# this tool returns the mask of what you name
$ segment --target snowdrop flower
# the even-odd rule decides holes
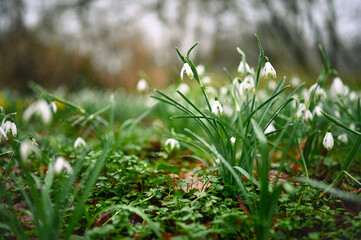
[[[183,94],[187,94],[190,90],[189,86],[185,83],[182,82],[178,87],[177,90],[183,93]]]
[[[78,148],[87,146],[86,145],[86,142],[85,141],[82,137],[78,137],[75,141],[74,144],[74,148]]]
[[[205,66],[201,64],[197,66],[196,69],[198,74],[201,75],[205,73]]]
[[[313,111],[313,115],[315,115],[319,117],[320,117],[324,114],[321,113],[322,109],[323,108],[319,105],[315,106],[315,107]]]
[[[60,173],[64,168],[71,174],[73,171],[72,167],[68,161],[66,161],[64,157],[57,157],[56,161],[54,165],[54,170],[56,173]]]
[[[230,139],[230,141],[232,144],[233,146],[235,144],[236,138],[232,136]]]
[[[294,87],[296,87],[300,84],[301,80],[297,77],[293,77],[291,80],[291,85]]]
[[[212,79],[208,76],[204,76],[201,80],[204,85],[207,85],[211,83],[212,81]]]
[[[151,108],[157,104],[159,102],[155,99],[150,97],[148,97],[145,105],[147,106],[145,107]]]
[[[37,115],[41,117],[43,123],[47,125],[48,124],[50,123],[52,119],[52,115],[51,110],[49,106],[46,101],[41,99],[37,101],[32,104],[24,111],[23,116],[24,121],[29,121],[30,119],[33,115]]]
[[[22,142],[21,141],[20,148],[20,154],[23,161],[27,160],[29,156],[31,153],[35,153],[38,157],[40,154],[40,152],[38,148],[37,149],[37,144],[34,139],[33,141],[30,140],[26,140]]]
[[[55,102],[53,100],[50,104],[51,110],[52,108],[53,113],[56,113],[57,111],[57,106]]]
[[[255,85],[254,78],[250,75],[246,77],[243,82],[239,84],[239,93],[242,99],[243,99],[245,94],[248,92],[254,92],[255,90]]]
[[[264,133],[266,134],[270,133],[274,131],[276,131],[276,129],[272,123],[265,129]]]
[[[333,97],[347,96],[346,95],[348,94],[349,90],[349,88],[343,84],[342,80],[338,77],[337,77],[335,78],[334,78],[330,88],[330,92]]]
[[[6,134],[3,128],[0,126],[0,142],[3,138],[7,140],[8,139]]]
[[[316,83],[317,84],[313,84],[309,89],[309,94],[310,94],[315,90],[315,97],[317,98],[321,98],[325,99],[326,97],[326,92]],[[316,88],[316,90],[314,89]]]
[[[220,89],[220,95],[225,96],[228,94],[228,88],[226,86],[222,86]]]
[[[306,109],[304,113],[304,120],[307,122],[313,119],[313,115],[309,109]]]
[[[352,91],[351,91],[349,95],[349,99],[352,101],[354,101],[358,99],[358,96],[356,92]]]
[[[14,123],[10,121],[6,121],[1,127],[3,131],[7,134],[9,134],[11,132],[13,136],[16,136],[17,134],[17,128],[15,124],[16,123]]]
[[[356,130],[356,126],[355,123],[351,123],[349,127],[350,129],[355,130]]]
[[[216,97],[216,99],[212,106],[212,113],[215,115],[221,115],[222,117],[223,113],[223,108],[221,104],[217,99]]]
[[[313,118],[313,116],[309,109],[307,109],[305,105],[302,102],[299,106],[298,110],[296,114],[296,119],[300,119],[302,118],[306,121],[312,120]]]
[[[270,62],[266,62],[264,67],[263,70],[263,77],[266,78],[275,78],[277,77],[275,69],[273,67]]]
[[[215,167],[221,163],[220,159],[219,158],[215,160],[215,163],[213,163],[214,168]]]
[[[329,132],[327,132],[323,140],[323,144],[324,148],[326,148],[328,151],[332,149],[334,145],[334,140],[332,134]]]
[[[184,64],[181,70],[180,75],[180,76],[183,81],[183,75],[185,71],[186,73],[190,79],[193,79],[193,73],[191,68],[188,63],[184,63]]]
[[[140,79],[137,84],[136,88],[138,92],[146,92],[149,88],[149,86],[146,80],[144,79]]]
[[[180,148],[180,144],[179,144],[178,140],[172,138],[168,138],[170,139],[167,139],[165,143],[165,147],[168,152],[172,152],[174,149],[178,149]]]
[[[342,133],[344,134],[340,134],[337,138],[340,142],[342,142],[346,144],[348,143],[348,138],[346,133]]]
[[[277,83],[273,80],[269,80],[268,83],[268,87],[271,91],[272,90],[276,89],[277,85]]]
[[[242,61],[241,61],[238,67],[238,73],[242,75],[245,74],[247,74],[247,72],[250,72],[250,68],[248,64]]]

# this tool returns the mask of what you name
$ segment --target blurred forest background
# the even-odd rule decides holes
[[[177,46],[184,54],[196,41],[201,42],[192,55],[196,64],[203,63],[216,75],[221,74],[223,66],[235,73],[240,59],[235,47],[240,47],[247,55],[248,62],[256,67],[258,49],[253,33],[258,34],[266,52],[279,76],[286,75],[291,77],[297,74],[303,81],[315,80],[321,68],[321,60],[317,44],[322,44],[330,57],[332,64],[339,72],[342,79],[355,86],[360,83],[361,43],[361,2],[357,0],[308,0],[300,1],[278,0],[230,0],[226,1],[212,0],[135,0],[0,0],[0,88],[6,87],[26,91],[28,81],[35,81],[47,88],[55,88],[64,84],[70,90],[76,90],[85,86],[98,86],[110,88],[123,87],[132,91],[140,77],[147,76],[152,87],[163,87],[178,80],[182,64],[173,47]]]

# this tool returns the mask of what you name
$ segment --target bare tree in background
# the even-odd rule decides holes
[[[23,10],[24,6],[22,0],[0,0],[0,40],[2,40],[8,36],[8,35],[17,30],[21,30],[24,29],[23,14]]]

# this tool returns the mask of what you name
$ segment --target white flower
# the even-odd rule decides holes
[[[268,83],[268,87],[271,91],[272,90],[276,89],[277,85],[277,83],[273,80],[269,80]]]
[[[226,86],[222,86],[220,89],[220,95],[225,96],[228,94],[228,88]]]
[[[315,90],[315,97],[317,98],[321,98],[325,99],[326,97],[326,92],[316,83],[317,84],[313,84],[309,89],[309,94],[313,93],[311,92]],[[316,91],[315,89],[316,87]]]
[[[212,79],[208,76],[204,76],[201,80],[204,85],[207,85],[211,83],[212,81]]]
[[[74,144],[74,148],[84,147],[86,146],[86,142],[85,141],[82,137],[78,137],[75,141]]]
[[[190,90],[189,86],[185,83],[182,82],[178,87],[177,90],[183,93],[183,94],[187,94]]]
[[[304,119],[306,122],[312,120],[313,119],[313,115],[309,109],[306,109],[304,113]]]
[[[178,140],[172,138],[168,138],[170,139],[167,139],[165,143],[165,147],[168,152],[172,152],[174,149],[178,149],[180,148],[180,144],[179,144]]]
[[[255,85],[254,78],[251,76],[247,76],[242,83],[239,84],[239,93],[242,99],[243,99],[244,95],[248,92],[254,92],[255,90]]]
[[[223,108],[221,104],[218,100],[215,100],[214,104],[212,106],[212,113],[215,115],[223,115]]]
[[[248,64],[242,61],[241,61],[238,67],[238,73],[242,75],[245,74],[247,74],[247,72],[250,72],[250,68]]]
[[[0,126],[0,141],[3,139],[1,138],[8,139],[6,134],[3,128]]]
[[[71,174],[73,171],[72,167],[68,161],[66,161],[64,157],[57,157],[56,161],[54,165],[54,171],[57,173],[61,172],[64,168]]]
[[[349,99],[352,101],[354,101],[358,99],[358,94],[356,92],[352,91],[351,91],[349,95]]]
[[[183,75],[185,71],[186,73],[190,79],[193,79],[193,73],[191,68],[188,63],[184,63],[184,64],[181,70],[180,75],[180,76],[183,81]]]
[[[31,153],[35,153],[38,157],[40,154],[40,152],[35,141],[36,140],[30,141],[31,140],[26,140],[22,142],[21,141],[20,148],[20,154],[23,161],[27,160],[27,159]]]
[[[149,88],[149,86],[146,80],[144,79],[140,79],[137,84],[136,88],[138,92],[146,92]]]
[[[349,88],[343,84],[342,80],[338,77],[334,78],[330,88],[330,92],[332,96],[333,97],[337,97],[346,96],[348,93],[349,92]]]
[[[297,77],[293,77],[291,80],[291,85],[294,87],[296,87],[300,84],[301,80]]]
[[[265,130],[264,133],[266,134],[270,133],[274,131],[276,131],[276,129],[272,123],[269,125],[268,126]]]
[[[324,148],[326,148],[328,151],[332,149],[334,145],[334,140],[332,134],[329,132],[327,132],[323,140],[323,144]]]
[[[348,143],[348,138],[346,133],[342,133],[344,134],[340,134],[337,138],[340,142],[342,142],[346,144]]]
[[[355,130],[356,130],[356,126],[355,123],[351,123],[349,127],[350,129]]]
[[[313,111],[313,115],[315,115],[319,117],[320,117],[324,114],[321,113],[322,109],[323,108],[319,105],[315,106],[315,107]]]
[[[277,77],[275,69],[273,67],[270,62],[266,62],[264,67],[263,70],[263,76],[266,78],[275,78]]]
[[[221,163],[220,159],[219,158],[215,160],[215,163],[213,163],[214,168],[215,167]]]
[[[298,110],[296,114],[296,119],[300,119],[302,118],[306,121],[314,119],[313,118],[313,116],[309,109],[307,109],[305,105],[302,102],[299,106]]]
[[[56,113],[57,111],[57,106],[55,102],[53,100],[50,104],[51,110],[52,108],[53,113]]]
[[[230,139],[230,141],[232,144],[233,146],[234,142],[235,144],[236,138],[232,136]]]
[[[24,121],[29,121],[30,119],[33,115],[37,115],[41,117],[43,123],[47,125],[48,124],[49,124],[52,119],[52,115],[51,110],[49,106],[46,101],[41,99],[37,101],[32,104],[24,111],[23,116]]]
[[[11,130],[12,135],[15,136],[17,135],[17,128],[15,124],[16,123],[14,123],[10,121],[6,121],[1,127],[6,134],[9,134]]]
[[[198,74],[201,75],[205,73],[205,66],[201,64],[197,66],[196,69]]]

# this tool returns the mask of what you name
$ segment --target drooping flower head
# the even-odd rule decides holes
[[[334,140],[332,135],[331,132],[327,132],[323,140],[323,145],[328,151],[332,149],[334,145]]]
[[[264,78],[268,79],[272,78],[276,78],[277,77],[276,72],[274,68],[270,62],[266,62],[264,67],[263,70],[263,74]]]
[[[348,137],[346,133],[342,133],[344,134],[340,134],[337,138],[337,140],[338,140],[343,143],[347,144],[348,142]]]
[[[32,140],[26,140],[22,142],[21,141],[20,148],[20,154],[23,161],[26,161],[31,154],[34,153],[38,156],[40,156],[40,151],[37,146],[37,144],[34,139]]]
[[[42,99],[37,101],[32,104],[24,111],[23,116],[24,121],[29,121],[32,116],[35,115],[39,116],[44,124],[46,124],[46,125],[50,123],[52,119],[52,113],[50,107],[46,101]]]
[[[223,113],[223,108],[221,104],[218,100],[217,97],[212,106],[212,113],[215,115],[221,115],[222,117]]]
[[[146,92],[149,88],[149,86],[146,80],[142,78],[142,79],[139,80],[137,84],[137,87],[136,88],[138,92]]]
[[[183,82],[178,86],[177,90],[183,93],[183,94],[187,94],[190,90],[189,86],[185,83]]]
[[[10,121],[6,121],[1,127],[3,131],[7,134],[12,133],[13,136],[16,136],[17,134],[17,128],[15,124],[16,123],[14,123]]]
[[[181,70],[180,75],[180,76],[183,81],[183,75],[185,71],[186,73],[190,79],[193,79],[193,73],[191,68],[189,64],[188,63],[184,63],[184,64]]]
[[[82,137],[78,137],[75,141],[74,144],[74,148],[78,148],[87,146],[86,145],[86,142],[85,141]]]
[[[179,149],[180,148],[180,144],[179,144],[178,140],[177,140],[173,138],[168,138],[170,139],[167,139],[165,143],[165,147],[168,153],[169,151],[169,153],[176,149]]]
[[[246,62],[242,61],[241,61],[238,67],[238,72],[240,75],[247,74],[249,71],[250,73],[250,68],[248,64]]]
[[[326,99],[326,95],[327,96],[325,91],[316,83],[312,85],[309,89],[309,94],[310,96],[312,92],[315,91],[315,95],[313,95],[317,98],[319,98]]]
[[[310,111],[310,110],[306,108],[305,104],[302,103],[300,104],[295,117],[297,119],[301,119],[301,118],[305,120],[306,121],[312,120],[313,119],[313,115]]]
[[[64,157],[57,157],[56,161],[54,165],[54,169],[55,173],[59,173],[65,168],[68,172],[69,173],[71,174],[73,171],[72,167],[68,161],[66,161]]]
[[[331,96],[334,97],[339,97],[346,96],[349,92],[349,88],[343,84],[342,79],[341,81],[340,77],[335,77],[332,82],[330,89]]]
[[[239,84],[239,93],[241,98],[243,99],[246,93],[249,92],[255,92],[255,82],[253,76],[249,75]]]

